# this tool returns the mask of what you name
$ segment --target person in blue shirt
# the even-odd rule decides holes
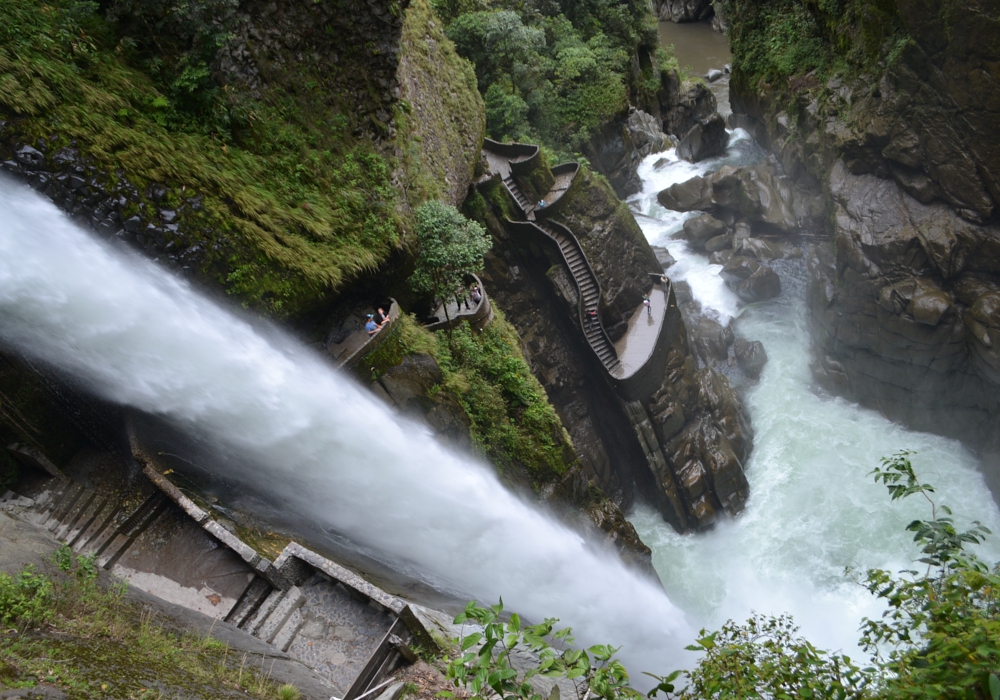
[[[370,337],[377,333],[380,328],[375,322],[373,314],[368,314],[367,321],[365,325],[365,329]]]

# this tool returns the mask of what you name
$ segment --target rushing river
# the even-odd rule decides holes
[[[735,131],[726,156],[694,165],[678,160],[673,151],[648,157],[640,167],[645,189],[630,202],[650,243],[666,247],[677,261],[667,272],[674,280],[687,282],[706,313],[734,325],[737,335],[764,343],[769,360],[758,384],[749,386],[743,397],[756,433],[753,452],[745,467],[750,486],[750,498],[745,513],[705,534],[678,536],[650,506],[638,506],[630,517],[645,543],[653,549],[654,564],[672,600],[686,610],[692,622],[714,628],[729,619],[744,620],[752,613],[792,613],[807,637],[822,646],[854,652],[861,617],[881,614],[872,596],[845,575],[845,567],[906,569],[918,555],[905,525],[916,517],[930,517],[926,503],[919,499],[891,504],[886,489],[868,476],[884,457],[904,448],[917,451],[913,462],[921,477],[938,487],[937,501],[953,507],[961,523],[976,518],[1000,534],[1000,515],[978,470],[976,457],[955,441],[902,428],[876,413],[815,389],[809,369],[809,333],[805,295],[806,273],[802,260],[785,260],[774,264],[782,279],[783,291],[778,299],[744,308],[718,275],[721,266],[709,265],[707,257],[672,237],[689,215],[662,209],[655,200],[658,190],[727,164],[740,165],[756,162],[764,155],[743,130]],[[990,561],[1000,558],[1000,548],[993,540],[981,554]]]

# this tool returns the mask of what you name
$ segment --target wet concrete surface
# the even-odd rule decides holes
[[[628,321],[628,331],[614,344],[621,365],[614,372],[615,376],[621,378],[629,376],[642,367],[653,351],[666,314],[667,297],[663,288],[655,285],[650,293],[650,307],[649,312],[641,303]]]
[[[340,696],[346,693],[369,657],[392,625],[396,618],[377,606],[359,600],[343,586],[321,572],[317,572],[299,588],[307,600],[297,613],[302,619],[291,623],[302,625],[287,651],[309,665],[336,687]]]

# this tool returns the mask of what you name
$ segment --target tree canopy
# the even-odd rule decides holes
[[[482,225],[465,217],[452,206],[436,200],[431,200],[421,205],[416,212],[417,225],[416,230],[419,249],[416,261],[416,268],[410,280],[411,286],[418,292],[430,293],[443,301],[463,284],[463,274],[477,272],[483,268],[485,254],[492,248],[492,240]]]

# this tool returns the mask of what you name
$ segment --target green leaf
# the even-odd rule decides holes
[[[990,673],[988,680],[989,689],[991,700],[1000,700],[1000,680],[996,673]]]

